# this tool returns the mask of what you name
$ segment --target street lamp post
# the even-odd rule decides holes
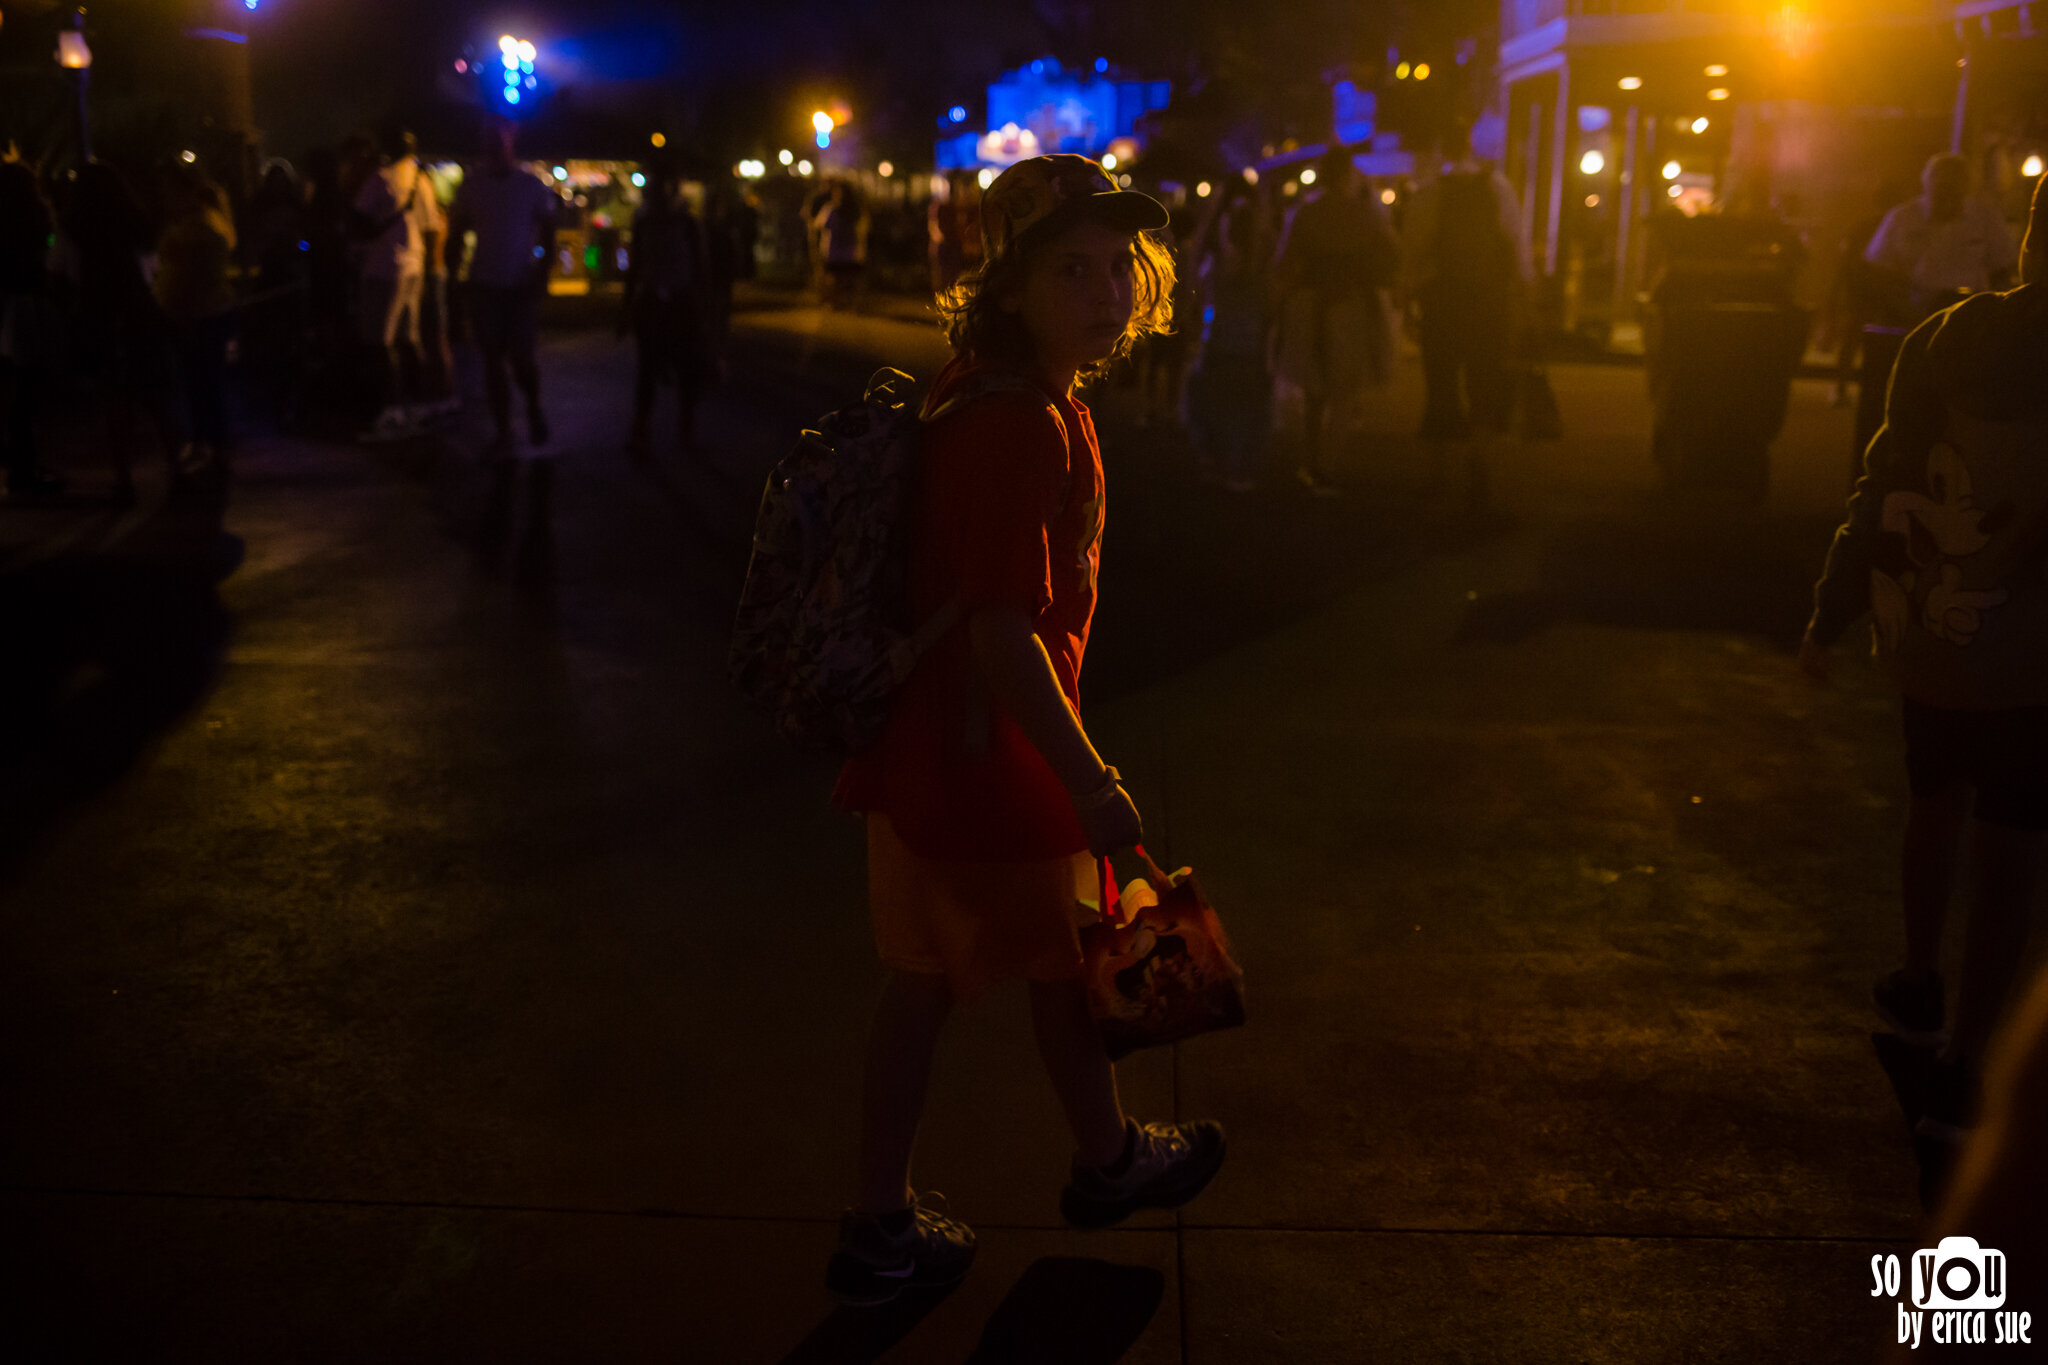
[[[56,58],[59,65],[65,69],[74,88],[79,155],[81,166],[92,161],[88,106],[89,75],[92,55],[84,30],[84,8],[76,6],[71,13],[69,26],[59,31]]]

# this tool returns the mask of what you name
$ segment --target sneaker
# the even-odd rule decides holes
[[[1938,973],[1920,981],[1912,980],[1902,968],[1881,980],[1873,986],[1873,996],[1879,1016],[1891,1026],[1902,1040],[1919,1047],[1938,1048],[1946,1044],[1944,990]]]
[[[1108,1168],[1091,1166],[1076,1156],[1069,1181],[1061,1196],[1061,1213],[1068,1223],[1081,1228],[1099,1228],[1117,1224],[1141,1208],[1171,1209],[1182,1206],[1200,1194],[1219,1169],[1227,1153],[1223,1129],[1212,1121],[1139,1125],[1127,1119],[1126,1166],[1120,1175],[1110,1176]]]
[[[908,1289],[951,1287],[965,1277],[975,1257],[975,1234],[966,1225],[913,1202],[907,1209],[885,1218],[849,1210],[842,1215],[839,1247],[827,1265],[826,1289],[848,1306],[869,1307],[888,1303]],[[894,1232],[884,1225],[888,1222],[901,1224]]]
[[[1341,491],[1338,486],[1307,467],[1301,467],[1296,469],[1296,479],[1305,490],[1313,496],[1321,498],[1334,498],[1340,496]]]
[[[358,435],[358,440],[365,443],[382,443],[406,439],[417,434],[420,429],[404,406],[394,404],[383,409],[370,427]]]

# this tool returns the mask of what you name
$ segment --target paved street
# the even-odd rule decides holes
[[[740,316],[730,384],[706,406],[703,455],[636,474],[624,454],[631,352],[605,329],[553,332],[544,357],[561,458],[499,486],[472,459],[481,433],[382,448],[252,439],[224,515],[247,558],[221,585],[225,644],[200,694],[31,836],[0,876],[0,1218],[23,1358],[224,1361],[516,1361],[1865,1362],[1890,1323],[1870,1293],[1870,1255],[1906,1248],[1917,1216],[1909,1141],[1871,1051],[1868,985],[1894,956],[1893,851],[1904,795],[1886,689],[1858,658],[1823,692],[1800,679],[1789,654],[1842,492],[1850,416],[1802,380],[1764,511],[1656,495],[1640,370],[1557,366],[1567,441],[1511,450],[1498,479],[1504,516],[1474,521],[1428,493],[1412,361],[1350,459],[1348,497],[1312,502],[1278,480],[1242,500],[1200,484],[1175,441],[1136,428],[1131,394],[1099,397],[1110,488],[1103,604],[1083,686],[1092,733],[1132,781],[1155,853],[1199,868],[1248,968],[1249,1026],[1130,1059],[1120,1072],[1134,1114],[1220,1118],[1232,1158],[1201,1201],[1106,1233],[1065,1231],[1055,1208],[1069,1148],[1014,990],[960,1016],[943,1046],[918,1176],[981,1234],[981,1261],[950,1298],[877,1313],[834,1312],[821,1278],[850,1182],[860,1043],[879,975],[865,929],[859,826],[825,809],[831,765],[792,758],[725,686],[722,653],[760,479],[800,426],[884,361],[926,377],[944,355],[936,334],[907,320],[766,308]]]

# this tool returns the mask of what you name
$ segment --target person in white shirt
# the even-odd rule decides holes
[[[420,304],[424,267],[424,251],[416,203],[422,181],[412,135],[402,135],[399,157],[365,176],[353,200],[360,246],[358,320],[362,342],[375,352],[381,410],[368,436],[377,439],[395,439],[415,430],[405,407],[408,374],[417,375],[421,363]]]
[[[1969,170],[1962,157],[1941,154],[1929,160],[1922,174],[1923,194],[1891,209],[1864,251],[1865,261],[1908,289],[1916,318],[1960,293],[1976,293],[2003,287],[2009,281],[2019,256],[2012,231],[1994,205],[1969,193]]]
[[[498,118],[487,131],[484,160],[464,178],[450,209],[446,251],[451,273],[457,269],[466,237],[475,234],[465,286],[471,329],[483,357],[488,401],[494,425],[493,453],[504,454],[511,448],[510,387],[515,380],[525,400],[530,441],[536,446],[546,446],[550,433],[540,402],[536,353],[539,306],[545,291],[561,200],[553,189],[515,161],[516,124]]]

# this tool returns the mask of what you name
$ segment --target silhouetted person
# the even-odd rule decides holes
[[[228,273],[237,239],[224,192],[193,165],[175,164],[166,179],[167,219],[157,247],[156,300],[171,328],[184,406],[177,478],[186,481],[218,473],[227,443],[226,363],[235,299]]]
[[[2048,365],[2048,236],[2044,196],[2037,187],[2024,259],[2025,284],[2009,293],[1980,293],[1933,316],[1908,337],[1891,381],[1884,420],[1831,551],[1801,653],[1801,665],[1816,679],[1828,674],[1827,648],[1867,611],[1880,656],[1903,694],[1906,764],[1912,793],[1902,859],[1906,964],[1874,987],[1878,1011],[1907,1041],[1941,1049],[1921,1136],[1953,1140],[1973,1123],[1975,1082],[2025,948],[2048,828],[2048,580],[2040,561],[2048,528],[2048,391],[2038,379]],[[1943,927],[1967,844],[1973,897],[1952,1034],[1940,971]]]
[[[1337,148],[1319,163],[1315,190],[1289,217],[1278,247],[1277,270],[1281,309],[1279,371],[1302,390],[1305,402],[1304,458],[1297,475],[1313,493],[1335,493],[1333,478],[1336,437],[1355,428],[1366,385],[1384,381],[1388,347],[1385,290],[1396,278],[1399,253],[1383,210],[1373,198],[1348,149]]]
[[[828,187],[824,200],[815,210],[810,222],[817,233],[823,272],[822,280],[824,301],[831,308],[843,308],[857,295],[865,267],[866,247],[861,211],[847,182],[835,180]]]
[[[633,242],[623,304],[622,330],[630,328],[636,340],[637,360],[633,423],[628,447],[637,461],[651,456],[651,423],[657,388],[663,380],[674,384],[678,397],[681,447],[687,452],[694,444],[695,413],[700,393],[713,370],[712,286],[703,228],[683,197],[681,178],[672,167],[657,168],[633,223]]]
[[[484,158],[460,185],[449,213],[447,260],[453,272],[468,234],[476,235],[466,280],[469,321],[482,357],[494,434],[490,449],[496,455],[511,451],[511,386],[516,381],[525,402],[529,438],[534,446],[545,446],[550,434],[540,400],[537,349],[540,302],[546,293],[560,200],[554,190],[514,160],[517,126],[499,118],[487,126]]]
[[[36,442],[36,422],[49,344],[47,258],[52,216],[35,171],[19,161],[0,161],[0,449],[4,449],[8,495],[19,499],[51,496],[63,491],[65,480],[42,466]]]
[[[175,480],[178,476],[178,454],[167,398],[170,359],[168,329],[143,270],[143,258],[155,249],[154,235],[125,178],[108,163],[92,162],[80,169],[59,214],[52,272],[69,292],[74,326],[80,343],[97,370],[102,385],[109,451],[115,468],[117,497],[134,497],[132,472],[134,421],[138,405],[147,406]]]
[[[1954,294],[2001,288],[2010,278],[2016,257],[2011,231],[1995,206],[1970,192],[1968,164],[1957,155],[1931,157],[1922,173],[1923,194],[1890,210],[1865,249],[1865,260],[1904,294],[1911,314],[1900,321],[1911,324]]]
[[[1222,487],[1237,494],[1254,490],[1259,462],[1270,431],[1272,400],[1272,309],[1256,205],[1241,200],[1228,209],[1217,226],[1214,251],[1204,260],[1201,361],[1190,383],[1190,407],[1197,435]]]
[[[1468,497],[1475,506],[1488,500],[1489,446],[1508,431],[1513,412],[1513,356],[1521,321],[1523,289],[1533,271],[1518,243],[1516,202],[1512,188],[1497,170],[1472,156],[1468,128],[1459,126],[1447,140],[1441,172],[1420,187],[1410,201],[1404,230],[1403,265],[1405,294],[1417,310],[1427,398],[1420,434],[1438,451],[1438,472],[1442,475],[1446,445],[1468,442]]]

